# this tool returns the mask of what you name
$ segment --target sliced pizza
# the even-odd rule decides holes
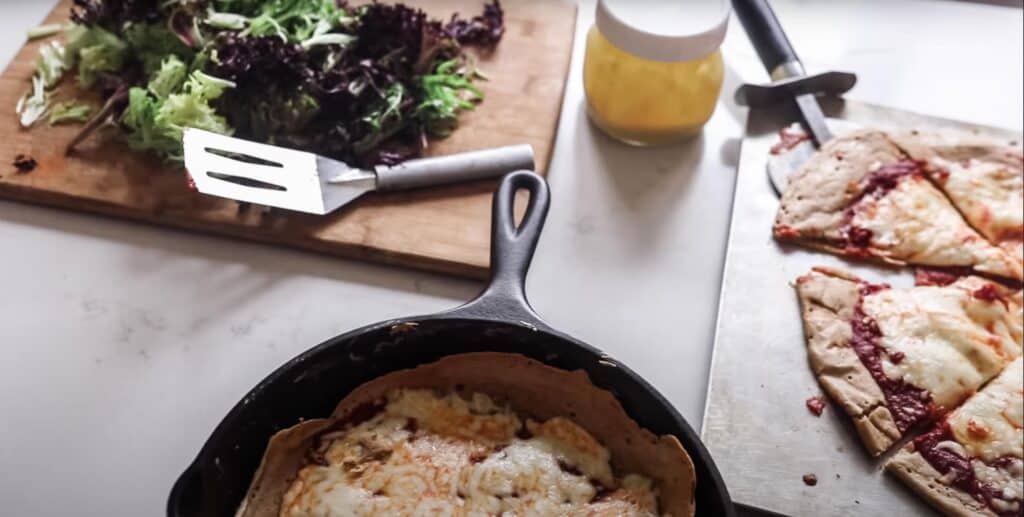
[[[994,516],[1007,517],[1024,515],[1024,404],[1024,364],[1019,357],[997,377],[928,432],[916,438],[890,460],[885,467],[947,516]]]
[[[970,224],[989,241],[1005,249],[1019,259],[1024,255],[1024,153],[1018,141],[1006,142],[978,135],[936,131],[911,130],[892,134],[894,141],[913,159],[923,163],[928,176],[952,201]]]
[[[795,286],[800,300],[810,365],[826,393],[841,406],[850,417],[871,455],[881,454],[914,427],[931,421],[957,406],[1022,353],[1022,309],[1011,291],[999,284],[976,276],[961,278],[946,286],[921,286],[897,288],[867,282],[841,271],[819,268],[797,279]]]
[[[924,163],[909,158],[886,133],[876,130],[861,130],[831,140],[794,173],[782,198],[773,229],[774,237],[847,256],[869,258],[899,265],[911,264],[939,267],[962,267],[980,273],[1021,281],[1024,277],[1024,264],[1018,256],[990,243],[969,225],[941,191],[937,189],[926,176]]]

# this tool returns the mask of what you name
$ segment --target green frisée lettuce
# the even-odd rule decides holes
[[[274,0],[259,2],[243,1],[218,1],[222,10],[238,9],[240,13],[254,11],[254,15],[246,20],[243,36],[274,36],[287,43],[305,42],[315,37],[324,35],[336,28],[346,26],[354,21],[355,17],[345,9],[338,7],[336,0]]]
[[[457,64],[453,59],[439,64],[433,73],[422,76],[419,84],[425,93],[424,100],[416,107],[416,112],[432,135],[442,137],[448,135],[456,126],[458,113],[462,110],[474,109],[474,102],[483,99],[483,93],[472,84],[472,73],[457,68]]]
[[[100,73],[115,73],[120,71],[124,65],[128,50],[128,45],[115,35],[100,27],[84,27],[75,25],[67,33],[68,41],[66,49],[67,61],[71,66],[77,65],[78,74],[77,79],[80,86],[84,88],[92,87]]]
[[[165,99],[179,88],[185,81],[188,75],[188,67],[181,59],[174,55],[170,55],[164,59],[159,69],[150,79],[147,87],[150,93],[159,99]]]
[[[129,91],[128,105],[121,118],[121,122],[130,130],[126,135],[129,146],[135,149],[156,151],[172,160],[182,161],[181,139],[185,128],[192,127],[224,134],[232,134],[233,130],[222,116],[217,113],[210,103],[220,97],[226,89],[235,87],[234,83],[208,75],[200,71],[194,71],[185,81],[181,92],[160,96],[153,93],[153,83],[146,89],[136,87]],[[167,60],[161,70],[168,77],[174,74],[177,68],[173,60]]]

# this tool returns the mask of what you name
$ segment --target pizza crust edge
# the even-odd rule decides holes
[[[798,279],[796,288],[800,301],[809,362],[820,384],[832,399],[841,405],[852,420],[863,443],[872,456],[879,456],[903,436],[887,406],[884,395],[874,379],[849,344],[852,334],[850,320],[860,295],[856,278],[839,271],[817,268],[813,272]]]
[[[825,252],[847,260],[897,268],[913,266],[912,264],[900,259],[893,258],[887,254],[885,250],[877,249],[862,254],[850,253],[846,248],[834,245],[825,239],[818,239],[810,237],[793,237],[782,235],[775,235],[776,240],[783,243],[792,243],[811,250]],[[918,266],[922,267],[942,267],[940,266]]]
[[[923,499],[946,515],[956,517],[973,517],[977,516],[998,517],[991,510],[984,506],[963,490],[943,484],[940,480],[942,476],[923,456],[914,450],[912,444],[901,450],[885,465],[885,469],[897,477]]]
[[[266,450],[255,473],[245,496],[236,512],[234,517],[276,517],[285,495],[295,474],[301,467],[306,457],[306,451],[312,448],[316,436],[331,425],[329,419],[310,419],[275,433],[269,441]],[[281,480],[290,480],[286,484]]]

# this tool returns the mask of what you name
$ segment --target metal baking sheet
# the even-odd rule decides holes
[[[779,203],[766,175],[766,161],[779,129],[797,117],[787,109],[752,112],[741,152],[702,436],[724,478],[733,499],[737,503],[786,515],[805,516],[876,515],[929,515],[933,512],[895,479],[881,470],[885,458],[872,459],[864,450],[849,420],[837,405],[830,405],[817,419],[804,407],[808,397],[823,394],[807,363],[798,302],[791,282],[817,265],[845,268],[871,281],[884,281],[896,286],[913,285],[912,271],[858,263],[776,242],[771,238],[771,226]],[[879,127],[935,127],[979,132],[1005,138],[1020,138],[1019,134],[996,128],[985,127],[849,101],[832,100],[824,104],[826,114],[861,125]],[[817,485],[808,487],[801,479],[806,473],[817,476]]]

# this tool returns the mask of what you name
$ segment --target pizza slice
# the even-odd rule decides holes
[[[840,405],[851,418],[865,446],[873,456],[882,453],[914,427],[932,421],[960,403],[1022,353],[1022,308],[1007,288],[977,276],[961,278],[946,286],[917,286],[904,289],[869,283],[849,274],[831,269],[818,268],[796,280],[795,287],[800,298],[810,366],[827,394]]]
[[[1006,142],[977,135],[935,131],[912,130],[893,134],[894,141],[913,159],[923,163],[927,175],[950,199],[971,226],[992,243],[1002,247],[1020,260],[1024,255],[1024,153],[1018,141]]]
[[[890,460],[885,467],[947,516],[996,516],[1007,517],[1024,515],[1024,397],[1024,364],[1019,357],[996,378],[928,432],[916,438]]]
[[[886,133],[876,130],[861,130],[831,140],[794,173],[782,198],[773,229],[776,238],[847,256],[869,258],[899,265],[911,264],[938,267],[958,267],[1018,281],[1024,280],[1024,264],[1019,257],[988,242],[967,223],[945,196],[927,179],[924,164],[909,158]]]

